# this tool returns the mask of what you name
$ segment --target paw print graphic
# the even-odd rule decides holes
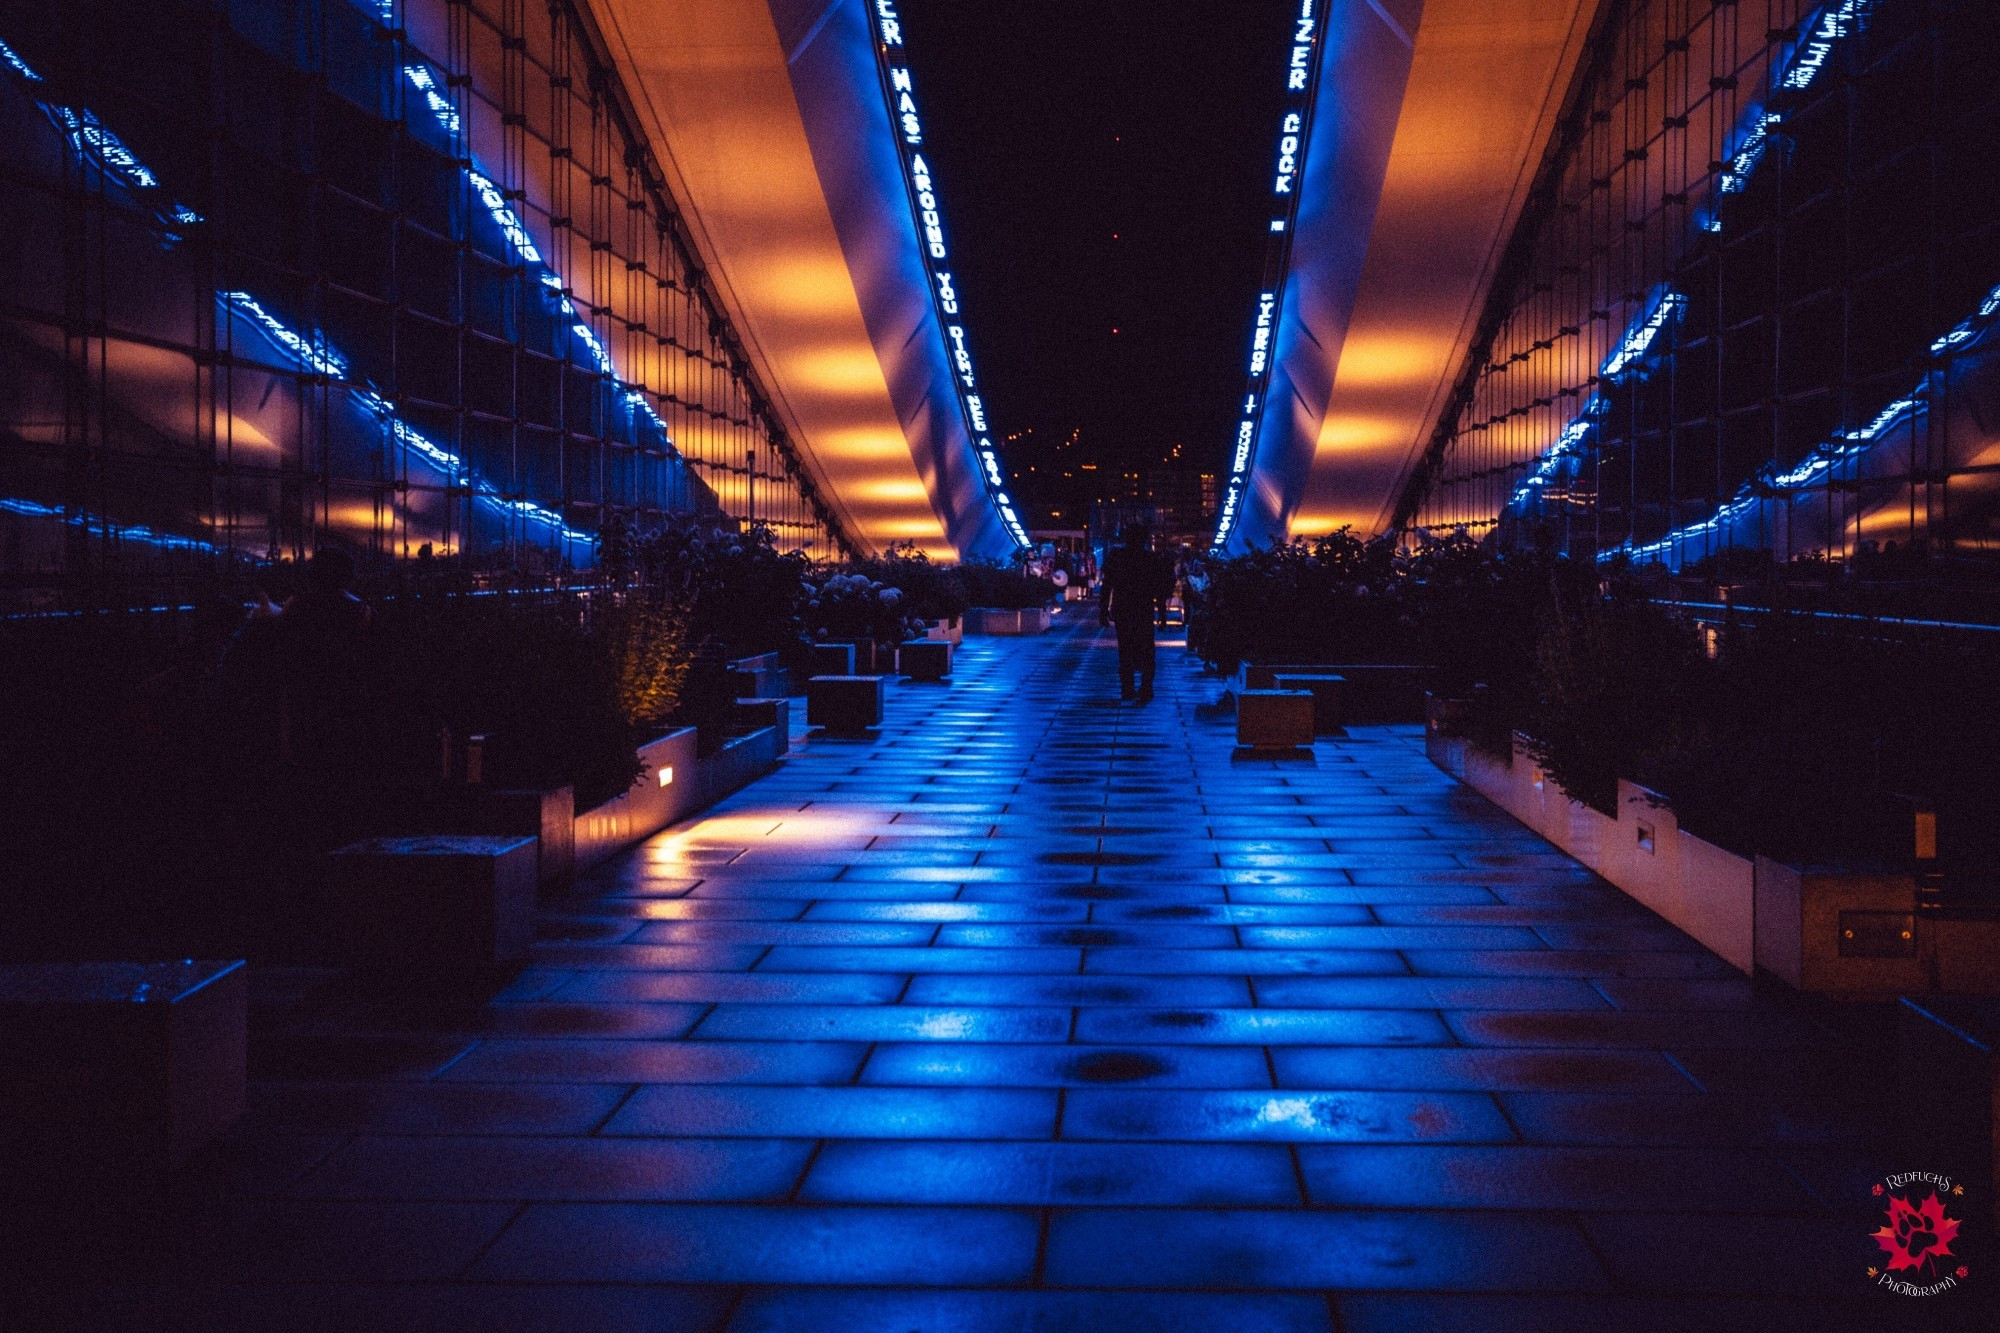
[[[1920,1213],[1909,1211],[1903,1213],[1897,1218],[1894,1229],[1897,1242],[1912,1260],[1920,1260],[1930,1250],[1939,1245],[1939,1238],[1928,1222]]]

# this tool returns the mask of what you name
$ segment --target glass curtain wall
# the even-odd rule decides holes
[[[1899,550],[1977,561],[2000,550],[2000,332],[2000,86],[1990,76],[2000,52],[2000,7],[1989,0],[1614,0],[1600,16],[1586,60],[1498,278],[1455,394],[1398,510],[1398,527],[1455,528],[1677,568],[1736,550],[1850,560]]]
[[[301,557],[327,541],[377,555],[457,557],[471,570],[554,578],[588,566],[603,523],[699,512],[771,524],[782,545],[834,557],[846,547],[838,521],[759,388],[579,7],[568,0],[70,0],[59,5],[0,2],[0,257],[0,610],[153,604],[248,562]]]

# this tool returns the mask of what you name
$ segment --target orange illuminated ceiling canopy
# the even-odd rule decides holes
[[[850,143],[861,157],[877,137],[894,154],[862,5],[842,24],[841,6],[820,4],[813,22],[801,23],[800,5],[773,0],[589,0],[589,5],[730,317],[792,435],[860,544],[871,549],[909,540],[936,554],[997,554],[989,529],[998,524],[972,466],[948,371],[940,381],[892,344],[944,347],[929,303],[928,278],[892,261],[918,252],[901,178],[869,178],[839,156]]]
[[[1424,0],[1415,33],[1407,83],[1344,339],[1335,346],[1332,392],[1319,427],[1306,487],[1288,526],[1294,534],[1314,534],[1346,524],[1367,535],[1385,529],[1406,476],[1429,438],[1469,342],[1498,260],[1544,153],[1595,7],[1581,0]]]

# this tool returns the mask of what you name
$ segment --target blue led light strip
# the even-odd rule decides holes
[[[211,554],[219,549],[207,541],[160,532],[144,526],[118,524],[99,516],[61,506],[54,506],[16,498],[0,498],[0,513],[52,520],[110,540],[138,543],[164,550],[177,550]]]
[[[307,337],[266,312],[249,294],[239,291],[221,291],[216,294],[222,310],[246,321],[304,371],[325,377],[350,394],[406,451],[419,456],[444,475],[448,486],[466,486],[477,500],[506,515],[543,527],[567,544],[581,544],[588,553],[594,542],[592,535],[569,528],[558,513],[529,501],[505,498],[490,482],[472,476],[463,459],[428,438],[397,415],[393,406],[370,386],[346,381],[347,361],[317,334]]]
[[[946,263],[949,258],[933,174],[923,154],[924,133],[915,101],[902,24],[894,0],[871,0],[876,24],[875,50],[882,88],[896,136],[907,192],[917,228],[933,302],[954,374],[954,386],[963,417],[976,450],[985,487],[1015,544],[1024,550],[1032,545],[1010,495],[991,434],[969,351],[959,296]]]
[[[466,158],[463,170],[474,194],[505,238],[517,261],[526,269],[537,274],[539,284],[569,324],[571,333],[583,344],[598,372],[617,386],[626,405],[651,421],[672,449],[672,431],[655,410],[641,386],[620,376],[613,358],[569,298],[563,282],[537,248],[519,215],[509,206],[501,189]],[[462,137],[462,119],[435,76],[424,64],[405,64],[404,73],[446,135],[456,141]]]
[[[1830,0],[1799,28],[1801,35],[1773,64],[1781,71],[1774,82],[1780,91],[1797,92],[1809,88],[1825,67],[1838,41],[1854,33],[1874,0]],[[1773,133],[1782,123],[1782,114],[1753,103],[1742,116],[1735,139],[1716,180],[1716,200],[1694,219],[1697,229],[1715,234],[1723,229],[1718,198],[1742,192],[1769,150]],[[1550,448],[1533,461],[1531,473],[1515,489],[1502,509],[1503,514],[1532,498],[1553,479],[1564,460],[1580,456],[1585,439],[1608,408],[1599,393],[1593,392],[1577,416],[1568,423]],[[1686,297],[1668,290],[1630,326],[1620,344],[1599,370],[1600,381],[1613,380],[1650,353],[1663,327],[1686,309]]]
[[[1830,476],[1838,466],[1855,461],[1882,442],[1889,429],[1907,423],[1912,427],[1929,411],[1930,379],[1911,392],[1887,405],[1861,429],[1838,433],[1830,440],[1819,445],[1794,467],[1779,472],[1775,464],[1768,464],[1729,501],[1704,520],[1672,530],[1658,541],[1636,546],[1629,541],[1599,553],[1598,561],[1607,561],[1623,553],[1641,561],[1668,554],[1691,541],[1702,540],[1706,553],[1708,537],[1748,514],[1773,495],[1805,489]],[[1931,344],[1930,351],[1938,356],[1957,348],[1994,329],[1995,314],[2000,314],[2000,286],[1994,287],[1975,312]]]
[[[1329,0],[1299,0],[1285,70],[1285,109],[1281,112],[1268,234],[1264,289],[1259,293],[1248,364],[1248,379],[1231,446],[1230,465],[1210,551],[1221,554],[1240,516],[1257,449],[1264,401],[1272,373],[1273,347],[1282,314],[1284,288],[1289,275],[1291,243],[1298,210],[1299,186],[1308,146]]]
[[[428,439],[397,415],[392,405],[372,388],[347,382],[349,363],[317,332],[309,336],[292,329],[263,308],[248,292],[217,291],[217,301],[224,311],[246,321],[302,370],[339,384],[409,452],[417,454],[444,473],[451,484],[467,484],[469,473],[462,459]],[[89,111],[35,100],[80,158],[97,164],[108,174],[134,190],[159,191],[157,176]],[[101,517],[24,500],[0,500],[0,510],[25,516],[51,518],[104,535],[174,549],[214,551],[212,543],[114,523]],[[595,539],[568,527],[557,514],[529,501],[507,499],[488,483],[474,479],[468,483],[475,498],[511,516],[547,528],[567,544],[581,544],[587,557]],[[30,85],[45,82],[11,47],[0,41],[0,61]],[[501,227],[519,252],[540,260],[525,232],[508,211]],[[474,185],[491,207],[505,208],[496,190],[474,171]],[[198,215],[172,202],[160,215],[178,222],[200,222]],[[574,329],[585,337],[608,375],[609,359],[579,320]],[[575,311],[557,291],[566,315]],[[543,285],[559,287],[549,274]]]
[[[1566,426],[1554,444],[1542,455],[1530,475],[1513,491],[1507,507],[1519,505],[1553,480],[1561,464],[1567,459],[1580,457],[1585,440],[1609,407],[1600,392],[1593,392],[1579,413]],[[1686,297],[1670,290],[1663,293],[1605,361],[1599,370],[1599,382],[1611,382],[1641,362],[1653,348],[1661,332],[1687,307]]]
[[[204,219],[192,210],[162,194],[160,180],[121,139],[104,126],[93,111],[46,100],[36,92],[30,93],[39,109],[60,132],[80,161],[96,166],[105,175],[138,195],[146,208],[168,227],[184,227],[200,223]],[[0,41],[0,61],[31,87],[47,82],[10,47]],[[165,232],[170,242],[182,239],[172,230]]]

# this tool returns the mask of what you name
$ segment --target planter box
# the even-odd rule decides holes
[[[679,729],[641,747],[637,753],[647,769],[635,786],[609,801],[577,815],[574,836],[577,868],[584,869],[659,831],[695,808],[697,752],[696,728]]]
[[[1467,752],[1470,744],[1464,733],[1470,717],[1471,701],[1442,698],[1426,693],[1425,743],[1427,755],[1435,765],[1462,781],[1466,780]]]
[[[687,804],[678,818],[684,818],[712,806],[775,768],[789,748],[789,700],[754,701],[774,708],[777,720],[726,742],[720,750],[697,761],[693,771],[693,779],[685,795]]]
[[[886,683],[880,676],[815,676],[808,683],[808,724],[836,735],[866,735],[881,723],[886,695]]]
[[[1427,755],[1433,764],[1453,777],[1470,785],[1468,777],[1468,764],[1469,742],[1463,738],[1438,735],[1427,731],[1425,741]]]
[[[965,630],[962,616],[953,616],[946,619],[926,622],[925,640],[931,642],[942,642],[955,645],[962,642]]]
[[[575,807],[572,786],[549,789],[471,788],[465,793],[462,811],[445,832],[536,838],[537,884],[542,890],[560,886],[572,879],[575,867]]]
[[[1674,810],[1658,794],[1625,780],[1618,784],[1618,816],[1593,870],[1748,976],[1754,969],[1754,864],[1679,828]]]
[[[1756,958],[1758,919],[1753,863],[1678,828],[1673,812],[1655,794],[1628,782],[1620,782],[1617,820],[1574,800],[1536,766],[1524,737],[1516,736],[1511,762],[1501,762],[1464,741],[1427,734],[1435,763],[1441,748],[1463,766],[1462,781],[1747,975],[1761,959]]]
[[[536,852],[533,838],[476,835],[373,838],[338,850],[329,857],[328,918],[343,958],[359,967],[474,970],[525,960],[533,937],[536,906]]]
[[[1514,739],[1511,754],[1503,759],[1468,747],[1464,752],[1465,782],[1522,823],[1547,837],[1543,815],[1543,778],[1526,749],[1525,740],[1517,735]]]
[[[1933,923],[1915,915],[1915,885],[1911,874],[1860,873],[1798,868],[1759,855],[1755,870],[1755,963],[1797,989],[1854,996],[1885,995],[1930,989],[1928,934]]]
[[[1245,665],[1243,683],[1245,689],[1272,689],[1278,675],[1336,675],[1343,678],[1342,701],[1345,725],[1383,725],[1424,723],[1425,699],[1435,668],[1411,664],[1278,664]]]
[[[1005,636],[1039,634],[1047,631],[1050,625],[1050,610],[1045,607],[1017,610],[1005,610],[989,608],[975,608],[968,611],[965,618],[965,633]]]
[[[1255,751],[1291,753],[1311,748],[1314,731],[1314,696],[1306,690],[1247,690],[1237,698],[1237,744]]]
[[[1898,1011],[1898,1087],[1923,1090],[1921,1095],[1898,1099],[1905,1112],[1897,1146],[1910,1162],[1969,1185],[1964,1200],[1972,1220],[1991,1230],[1996,1220],[1994,1204],[2000,1185],[2000,1004],[1992,1000],[1944,997],[1901,1000]]]
[[[760,698],[781,697],[787,693],[787,674],[777,653],[773,652],[740,659],[728,664],[730,683],[737,698]]]
[[[637,785],[617,797],[575,817],[576,865],[583,870],[714,804],[775,767],[789,748],[789,699],[738,700],[734,709],[738,723],[759,723],[756,730],[726,742],[716,753],[705,757],[697,756],[695,728],[681,728],[641,748],[638,754],[648,769]]]
[[[854,645],[850,642],[813,643],[807,650],[807,671],[809,676],[833,675],[848,676],[856,674],[856,655]]]
[[[0,1125],[0,1173],[11,1201],[51,1186],[55,1191],[146,1188],[234,1123],[245,1108],[247,980],[243,961],[155,963],[66,963],[0,965]]]
[[[911,680],[930,683],[940,683],[951,674],[953,645],[945,641],[920,640],[902,644],[898,651],[898,665],[901,672]]]
[[[873,640],[847,641],[853,652],[853,668],[847,672],[815,672],[815,674],[872,676],[893,674],[895,670],[895,649],[893,645],[883,644]]]
[[[1753,862],[1698,838],[1685,830],[1679,830],[1681,897],[1686,906],[1685,917],[1667,917],[1707,947],[1747,975],[1754,973],[1755,907]]]
[[[1315,737],[1343,734],[1342,688],[1345,680],[1340,675],[1294,673],[1281,671],[1275,674],[1273,688],[1282,691],[1305,691],[1313,696],[1313,730]]]
[[[734,728],[744,733],[743,739],[748,739],[748,733],[772,728],[778,736],[789,740],[790,698],[777,697],[773,698],[739,698],[734,702],[731,712],[731,723]]]

